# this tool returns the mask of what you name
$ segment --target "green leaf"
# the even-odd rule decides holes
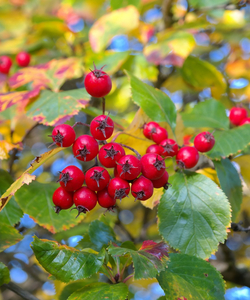
[[[109,226],[98,220],[92,221],[89,227],[89,235],[92,243],[96,245],[96,247],[99,251],[104,245],[108,245],[111,242],[116,242],[115,234],[112,228]]]
[[[0,222],[0,252],[3,251],[13,245],[17,243],[23,239],[23,236],[14,228],[5,224],[5,223]]]
[[[63,210],[58,214],[56,214],[53,208],[54,206],[52,198],[54,191],[58,188],[58,184],[51,183],[49,184],[43,184],[35,181],[28,186],[23,186],[16,194],[16,199],[18,203],[25,213],[29,214],[38,224],[44,227],[53,233],[64,230],[68,229],[74,226],[80,222],[84,217],[80,215],[76,220],[76,216],[74,212],[69,210]]]
[[[220,161],[214,161],[215,170],[216,170],[219,181],[222,189],[228,198],[231,205],[232,211],[232,221],[235,221],[236,218],[241,206],[242,200],[242,186],[240,178],[238,173],[231,161],[228,159],[223,159]]]
[[[69,300],[93,300],[91,299],[106,300],[108,299],[113,300],[121,300],[126,299],[126,298],[128,294],[128,287],[126,284],[122,283],[114,284],[109,284],[100,282],[96,282],[86,286],[72,294],[68,299]]]
[[[225,4],[229,3],[228,2],[227,0],[189,0],[189,3],[192,7],[200,9],[198,8],[207,8],[211,7],[218,6]]]
[[[158,281],[165,293],[167,299],[175,299],[183,297],[194,300],[224,300],[225,285],[221,275],[216,269],[207,262],[199,258],[183,254],[172,253],[170,256],[170,260],[168,264],[168,268],[157,276]]]
[[[245,149],[250,143],[250,125],[248,124],[246,125],[241,126],[225,131],[217,131],[213,134],[215,138],[215,144],[213,148],[210,152],[207,153],[207,157],[208,156],[213,159],[221,159],[221,157],[227,157],[238,153]]]
[[[220,100],[221,95],[225,92],[226,88],[226,83],[224,78],[222,74],[211,64],[198,58],[193,56],[189,56],[185,61],[183,65],[181,70],[182,76],[185,81],[196,89],[201,90],[205,88],[211,88],[211,92],[213,97]]]
[[[11,226],[19,222],[20,218],[23,216],[23,213],[16,201],[12,198],[0,213],[0,222],[5,223]],[[4,170],[0,169],[0,193],[1,197],[2,195],[8,188],[13,182],[12,178],[8,172]]]
[[[176,124],[176,109],[174,104],[171,100],[165,93],[160,90],[154,88],[144,83],[134,76],[131,73],[127,72],[130,82],[132,93],[132,97],[134,102],[143,109],[146,114],[153,120],[157,122],[161,122],[163,121],[168,122],[174,132]]]
[[[193,127],[197,128],[202,127],[207,127],[220,129],[229,129],[229,118],[227,117],[225,107],[219,102],[213,99],[209,99],[199,103],[195,105],[191,112],[182,114],[182,119],[184,123],[185,127]]]
[[[47,240],[40,240],[35,236],[31,246],[37,259],[44,269],[56,278],[64,282],[74,281],[77,280],[87,278],[94,274],[98,272],[102,265],[104,260],[105,254],[104,250],[97,254],[86,252],[80,251],[74,248],[69,247],[65,245],[61,245],[55,242]]]
[[[137,251],[126,248],[116,247],[112,245],[110,245],[108,249],[109,254],[113,256],[123,256],[127,254],[130,254],[132,258],[135,272],[134,277],[134,279],[150,278],[154,278],[159,272],[165,270],[166,263],[167,257],[165,256],[161,257],[161,259],[158,258],[154,255],[148,252],[143,250],[139,250]]]
[[[172,185],[163,195],[160,201],[158,210],[159,228],[160,233],[163,237],[173,248],[178,249],[182,252],[190,255],[194,255],[203,258],[209,257],[217,248],[219,242],[223,242],[227,235],[226,230],[230,222],[230,206],[226,197],[220,188],[210,179],[203,175],[195,173],[184,174],[177,173],[168,180]]]
[[[60,122],[64,122],[68,120],[73,116],[77,114],[81,108],[85,108],[87,106],[90,99],[90,95],[86,91],[85,89],[78,89],[74,90],[60,92],[54,92],[47,90],[42,91],[40,96],[29,108],[27,112],[27,116],[33,119],[38,122],[48,126],[53,126]]]
[[[135,5],[133,6],[138,7],[140,5],[140,1],[142,0],[118,0],[120,1],[115,0],[111,0],[110,3],[111,7],[113,10],[118,9],[122,7],[125,7],[129,5]]]
[[[0,263],[0,286],[4,284],[6,284],[10,281],[10,277],[9,270],[1,261]]]

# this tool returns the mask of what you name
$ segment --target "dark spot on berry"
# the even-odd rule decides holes
[[[136,167],[131,164],[130,164],[128,160],[125,160],[127,161],[123,164],[118,163],[121,167],[122,165],[122,171],[120,175],[121,176],[122,174],[127,173],[131,174],[130,169],[134,168],[138,168]]]
[[[94,175],[90,177],[92,179],[96,181],[98,187],[99,187],[99,183],[100,179],[104,179],[105,181],[105,179],[102,175],[105,170],[99,171],[94,170]]]
[[[158,171],[162,170],[160,169],[165,169],[165,167],[164,160],[160,160],[159,161],[158,156],[156,156],[156,160],[154,164],[153,164]]]
[[[124,196],[128,197],[128,196],[125,191],[129,188],[119,188],[121,189],[116,189],[115,192],[115,197],[113,198],[118,199],[120,199],[121,202],[122,198],[126,197]]]
[[[99,125],[96,129],[100,130],[103,134],[103,135],[106,139],[106,136],[105,129],[109,127],[111,128],[114,126],[109,125],[107,122],[108,116],[103,120],[97,120],[95,121],[99,123]]]
[[[82,213],[86,214],[87,210],[88,212],[89,210],[83,206],[79,205],[78,206],[71,209],[72,210],[73,209],[77,209],[78,210],[78,214],[77,214],[76,218]]]
[[[108,149],[104,148],[105,152],[106,150],[106,154],[105,158],[111,158],[113,160],[116,154],[120,152],[118,151],[116,151],[113,146],[113,144],[110,149]]]
[[[51,136],[54,140],[54,143],[52,145],[55,143],[59,143],[62,148],[62,145],[64,137],[59,131],[60,130],[57,130],[57,134],[55,135],[49,135],[50,138]]]
[[[135,202],[137,199],[141,199],[145,196],[145,192],[143,191],[142,191],[137,192],[131,191],[136,194]]]
[[[166,152],[171,153],[169,152],[174,152],[173,147],[175,145],[167,143],[163,146],[164,145],[160,145],[164,150]]]
[[[79,149],[76,151],[80,153],[77,155],[76,154],[76,158],[79,157],[84,158],[84,161],[86,161],[86,157],[89,153],[90,155],[90,152],[87,148],[85,144],[84,147],[81,149]]]
[[[59,214],[59,213],[61,210],[62,209],[58,206],[56,206],[54,207],[55,213]]]
[[[74,179],[71,177],[70,178],[69,172],[64,173],[59,171],[60,175],[61,173],[61,178],[58,179],[57,182],[63,182],[65,186],[65,188],[68,182],[69,181]]]

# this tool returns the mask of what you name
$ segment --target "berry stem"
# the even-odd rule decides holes
[[[124,144],[119,143],[121,146],[127,148],[135,153],[138,159],[141,159],[141,155],[133,148]]]
[[[113,276],[111,272],[107,266],[103,264],[103,268],[106,270],[109,275],[108,277],[111,281],[111,282],[115,284],[116,282],[116,281]]]
[[[141,141],[146,141],[146,139],[140,138],[131,134],[121,131],[117,133],[113,138],[111,142],[115,142],[115,140],[120,136],[118,135],[124,134],[132,137],[136,139],[143,140]]]
[[[134,274],[130,274],[132,275],[128,275],[123,281],[123,283],[124,283],[134,276]]]
[[[82,122],[77,122],[71,127],[73,128],[77,125],[81,125],[85,126],[90,127],[90,125]]]
[[[102,105],[103,115],[105,115],[105,97],[102,97]]]
[[[120,273],[120,282],[122,280],[125,269],[127,264],[130,260],[130,258],[128,258],[124,265],[123,266],[123,267]]]

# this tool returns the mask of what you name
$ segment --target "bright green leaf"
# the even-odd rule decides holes
[[[111,0],[110,3],[111,7],[113,10],[118,9],[122,7],[125,7],[129,5],[135,5],[133,6],[138,7],[140,5],[140,1],[142,0],[118,0],[120,1],[115,0]]]
[[[66,282],[87,278],[94,274],[98,272],[102,265],[104,260],[105,252],[104,250],[98,254],[80,251],[74,248],[59,244],[55,242],[47,240],[40,240],[35,236],[31,246],[37,259],[44,269],[52,275],[57,279],[61,281]]]
[[[113,11],[101,17],[94,23],[89,32],[89,40],[92,48],[94,52],[99,52],[105,49],[105,48],[110,42],[115,35],[125,34],[138,27],[139,23],[139,12],[134,6],[130,5],[130,6]]]
[[[100,282],[96,282],[86,286],[72,294],[68,299],[69,300],[91,300],[95,299],[102,300],[121,300],[126,299],[126,298],[128,294],[128,287],[126,284],[122,283],[114,284],[109,284]]]
[[[85,108],[87,106],[90,99],[90,95],[86,91],[85,89],[78,89],[74,90],[60,92],[54,92],[47,90],[42,91],[40,96],[38,100],[33,103],[29,108],[27,112],[27,116],[32,118],[36,121],[43,124],[48,126],[52,126],[59,122],[62,122],[68,120],[73,116],[77,114],[81,108]]]
[[[91,241],[97,248],[99,251],[104,245],[108,245],[111,242],[116,242],[115,234],[112,228],[109,226],[98,220],[92,221],[89,227],[89,234]]]
[[[165,93],[146,84],[141,81],[137,78],[131,74],[127,72],[128,76],[129,76],[132,93],[132,97],[134,102],[141,107],[148,116],[153,120],[157,122],[161,122],[165,121],[170,125],[173,131],[175,130],[176,122],[176,109],[174,104],[171,100]]]
[[[198,8],[205,8],[212,7],[216,6],[214,7],[221,5],[226,4],[229,2],[226,0],[189,0],[189,3],[192,7],[200,9]]]
[[[242,186],[241,181],[239,175],[237,171],[230,160],[226,158],[227,159],[223,159],[220,161],[214,161],[215,170],[216,170],[220,183],[222,189],[228,198],[231,205],[232,211],[232,221],[235,221],[236,218],[241,206],[242,200]]]
[[[217,131],[213,134],[215,138],[215,144],[212,150],[206,154],[211,158],[214,159],[221,159],[221,157],[227,157],[238,153],[245,149],[250,143],[250,125],[248,124],[243,126],[238,127],[225,131]]]
[[[16,199],[18,203],[25,213],[29,214],[38,224],[44,227],[53,233],[64,230],[68,229],[74,226],[80,222],[84,217],[80,215],[76,220],[76,216],[74,212],[69,210],[61,210],[59,214],[56,214],[54,210],[54,205],[52,201],[53,192],[58,188],[58,184],[53,183],[47,184],[43,184],[35,181],[28,186],[23,186],[16,194]]]
[[[18,223],[20,219],[23,215],[23,213],[16,201],[12,198],[0,213],[0,222],[13,226],[14,224]],[[4,170],[0,169],[0,195],[2,195],[8,188],[13,182],[12,178],[8,172]]]
[[[0,263],[0,286],[4,284],[7,284],[10,280],[10,276],[8,268],[1,262]]]
[[[195,105],[191,112],[182,114],[182,119],[186,127],[208,127],[220,129],[220,128],[225,129],[229,129],[229,120],[224,106],[219,102],[213,99],[209,99],[199,103]]]
[[[159,272],[165,270],[166,262],[166,256],[164,256],[160,259],[148,252],[143,250],[139,250],[137,251],[126,248],[116,247],[112,245],[110,245],[108,249],[109,254],[113,256],[123,256],[127,254],[130,254],[132,258],[135,272],[134,277],[134,279],[150,278],[154,278]]]
[[[189,56],[185,61],[182,67],[182,71],[181,71],[183,79],[189,84],[195,88],[195,89],[200,90],[207,88],[211,88],[211,92],[213,97],[219,100],[221,96],[226,90],[226,84],[225,80],[223,76],[213,65],[208,62],[193,56]]]
[[[226,197],[220,188],[210,179],[203,175],[195,173],[186,174],[177,173],[168,180],[172,185],[163,195],[160,201],[158,210],[159,224],[159,229],[160,233],[163,237],[173,248],[178,249],[183,253],[197,256],[203,258],[209,257],[217,248],[219,242],[223,242],[227,235],[226,230],[230,223],[230,206]]]
[[[0,222],[0,252],[5,250],[6,249],[22,240],[23,236],[14,228],[5,224],[5,223]]]
[[[158,281],[165,293],[167,299],[175,299],[183,297],[194,300],[224,300],[225,285],[221,275],[216,269],[207,262],[199,258],[183,254],[172,253],[170,256],[170,260],[168,264],[168,268],[157,276]]]

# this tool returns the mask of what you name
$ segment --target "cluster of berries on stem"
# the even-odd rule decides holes
[[[250,118],[248,117],[248,113],[246,109],[242,107],[234,107],[230,110],[229,117],[230,121],[233,125],[237,126],[241,126],[246,124],[250,124]]]
[[[7,75],[9,72],[12,65],[12,61],[10,57],[4,55],[0,57],[0,73],[5,74]],[[16,61],[19,67],[26,67],[29,65],[31,58],[30,54],[24,51],[20,52],[19,52],[16,57]]]

